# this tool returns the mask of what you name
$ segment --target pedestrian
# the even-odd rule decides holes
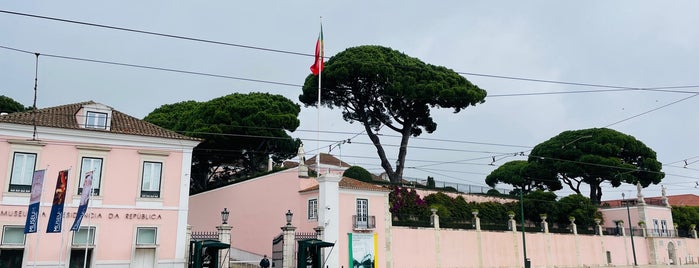
[[[269,268],[270,266],[270,262],[268,258],[267,259],[267,255],[264,255],[261,261],[260,262],[260,267],[265,268]]]

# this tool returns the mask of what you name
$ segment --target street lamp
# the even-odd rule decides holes
[[[228,218],[229,218],[229,214],[230,212],[226,209],[228,208],[224,208],[224,209],[225,210],[221,211],[221,214],[222,224],[227,224]]]
[[[622,191],[622,198],[626,204],[628,221],[629,225],[630,238],[631,240],[632,250],[634,261],[634,266],[638,266],[636,257],[634,241],[633,236],[633,227],[631,221],[629,205],[629,202],[625,200],[625,195]]]
[[[521,216],[522,234],[523,251],[524,261],[524,267],[526,268],[530,268],[531,265],[529,260],[527,257],[526,245],[525,230],[525,221],[523,203],[523,197],[524,185],[522,185],[520,191],[520,212]]]
[[[293,218],[293,214],[289,209],[285,215],[287,224],[287,226],[291,226],[292,216]]]

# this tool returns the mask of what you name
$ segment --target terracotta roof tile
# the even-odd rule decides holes
[[[390,192],[390,189],[386,188],[383,186],[369,183],[346,177],[343,177],[339,183],[339,187],[345,189],[351,189],[362,190],[375,191]],[[319,190],[319,185],[315,185],[308,188],[301,190],[300,192],[314,191]]]
[[[350,167],[352,166],[347,163],[342,161],[334,156],[330,154],[322,153],[320,153],[320,163],[326,165],[330,165],[344,167]],[[309,159],[305,162],[307,166],[315,165],[316,161],[316,156],[313,156],[313,157]]]
[[[198,141],[199,139],[186,136],[125,114],[112,108],[112,118],[110,130],[105,130],[86,128],[81,127],[76,120],[76,115],[84,105],[98,104],[93,101],[86,101],[88,102],[77,103],[39,109],[36,112],[36,122],[37,126],[78,130],[108,132],[114,133],[155,137]],[[26,112],[18,112],[0,116],[0,123],[9,123],[27,125],[33,125],[34,119],[34,111],[28,111]]]

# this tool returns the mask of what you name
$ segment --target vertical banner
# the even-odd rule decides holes
[[[92,179],[93,171],[89,171],[85,173],[80,202],[75,220],[70,230],[73,231],[78,231],[83,217],[87,209],[92,190]]]
[[[374,268],[375,262],[375,234],[354,233],[350,233],[349,237],[350,261],[351,263],[350,267],[361,268]]]
[[[58,176],[54,196],[51,211],[49,218],[47,229],[46,233],[60,233],[62,229],[63,217],[64,204],[66,195],[67,188],[68,170],[63,170],[58,173]]]
[[[45,170],[38,170],[33,173],[31,193],[30,196],[30,201],[28,209],[27,217],[25,225],[24,233],[35,233],[38,228],[38,218],[39,214],[40,202],[42,192]]]

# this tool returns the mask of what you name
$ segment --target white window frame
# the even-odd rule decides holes
[[[167,184],[167,162],[170,152],[166,151],[152,150],[139,150],[140,158],[139,166],[138,191],[136,194],[137,202],[137,206],[141,205],[150,206],[154,205],[159,206],[158,204],[162,205],[162,199],[166,192]],[[159,188],[159,197],[143,197],[143,192],[148,190],[143,189],[143,184],[145,164],[147,162],[156,162],[161,164]]]
[[[95,246],[96,245],[95,240],[96,242],[96,226],[81,226],[78,231],[74,232],[73,231],[71,242],[72,247],[74,248],[85,247],[86,244],[85,241],[77,241],[76,243],[76,236],[85,234],[87,240],[88,240],[87,246],[91,248]]]
[[[160,198],[161,196],[163,166],[163,162],[151,161],[143,161],[142,164],[141,181],[140,198]]]
[[[83,105],[82,109],[76,114],[76,119],[79,124],[82,128],[93,129],[107,130],[108,132],[111,128],[111,123],[113,116],[113,112],[111,108],[105,105],[94,103],[96,104],[91,104]],[[104,124],[98,121],[104,117]]]
[[[362,223],[366,223],[368,226],[369,220],[369,199],[367,198],[357,198],[356,201],[356,210],[355,210],[357,218],[357,223],[361,222]],[[360,205],[364,202],[365,206]]]
[[[0,241],[0,245],[4,248],[23,248],[26,242],[26,234],[24,234],[24,226],[4,225],[2,231],[2,238]],[[7,243],[6,240],[6,236],[8,229],[13,229],[21,233],[23,237],[22,242],[20,243]]]
[[[86,113],[85,124],[85,128],[100,129],[107,129],[107,121],[109,120],[109,116],[108,113],[104,112],[91,111],[87,110]]]
[[[40,162],[42,148],[46,143],[39,141],[32,141],[24,140],[8,139],[7,141],[10,145],[7,164],[5,185],[4,186],[4,193],[2,197],[2,202],[9,201],[8,198],[13,199],[19,197],[29,197],[30,192],[24,192],[10,191],[10,184],[12,183],[11,179],[13,170],[14,160],[15,153],[36,154],[34,171],[36,170]],[[31,177],[30,179],[30,188],[31,186]],[[31,176],[33,177],[33,172]]]
[[[100,196],[102,171],[104,166],[104,158],[99,157],[83,156],[80,161],[81,165],[78,183],[78,195],[80,195],[82,191],[83,183],[85,177],[85,173],[89,171],[93,171],[92,178],[92,186],[93,196]],[[99,166],[97,169],[95,166],[95,162],[99,159]],[[86,168],[86,160],[91,164]]]
[[[75,176],[73,182],[73,190],[71,190],[74,194],[73,199],[79,199],[82,191],[82,183],[84,179],[84,173],[81,174],[82,168],[83,158],[101,158],[102,162],[101,173],[98,180],[97,185],[99,188],[99,195],[93,195],[92,200],[101,201],[101,197],[104,193],[104,182],[107,176],[108,172],[107,168],[108,164],[108,154],[111,150],[111,147],[100,146],[76,145],[76,149],[78,149],[78,153],[76,161],[78,169],[76,172],[70,172]],[[93,190],[95,186],[95,174],[93,174]]]
[[[134,242],[136,247],[139,248],[153,248],[158,246],[159,239],[158,238],[158,229],[159,228],[150,226],[146,227],[145,226],[141,227],[136,227],[135,237]],[[154,241],[151,243],[139,243],[139,235],[142,230],[144,231],[146,230],[150,230],[154,231]]]
[[[308,206],[307,210],[308,216],[308,220],[318,220],[318,199],[314,198],[315,199],[309,199],[308,202]]]
[[[10,183],[8,189],[9,192],[26,193],[30,193],[31,191],[32,182],[33,174],[36,169],[38,157],[38,153],[16,151],[12,153],[11,174],[9,177],[10,179]],[[16,170],[18,161],[22,161],[20,171]],[[27,159],[32,155],[33,160]],[[25,191],[22,189],[24,188],[28,189]],[[18,159],[19,156],[23,159]],[[31,164],[28,162],[32,161]]]

